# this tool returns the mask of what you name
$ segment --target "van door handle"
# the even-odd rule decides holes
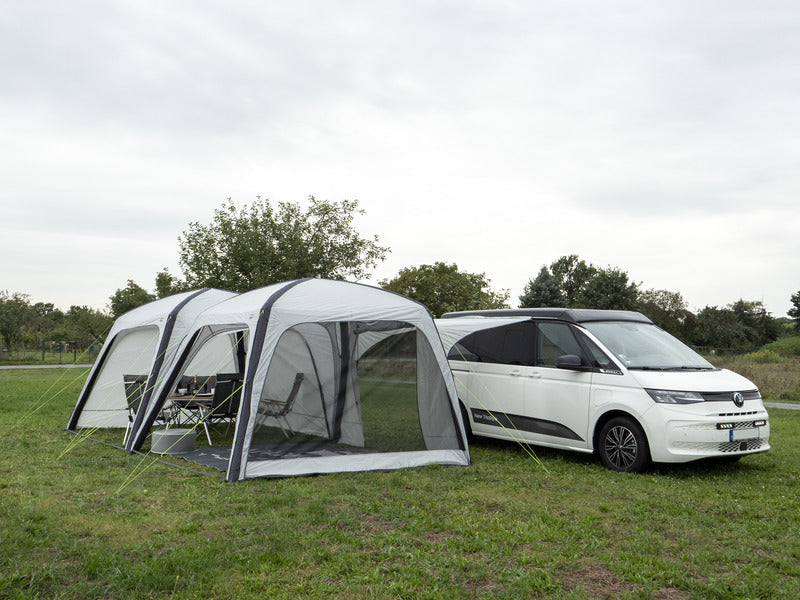
[[[510,371],[509,375],[513,377],[517,377],[521,376],[521,371],[517,369]]]
[[[541,372],[531,372],[529,376],[530,378],[537,379],[541,379],[542,375]]]

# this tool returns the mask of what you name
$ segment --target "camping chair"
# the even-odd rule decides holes
[[[223,421],[227,421],[226,435],[231,422],[237,416],[241,398],[241,386],[238,374],[234,375],[228,375],[220,374],[216,376],[216,384],[212,404],[204,414],[202,420],[210,446],[211,444],[210,436],[208,431],[207,424],[219,423]]]
[[[286,400],[268,399],[262,399],[259,406],[258,413],[259,417],[272,417],[276,419],[282,431],[287,439],[290,437],[287,431],[294,433],[286,418],[286,416],[291,410],[293,404],[297,396],[304,377],[304,373],[300,372],[296,374],[293,386]],[[281,418],[285,426],[281,425]]]

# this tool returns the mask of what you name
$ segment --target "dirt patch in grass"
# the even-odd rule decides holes
[[[574,570],[562,571],[561,576],[566,593],[580,588],[585,591],[588,596],[600,600],[610,600],[616,598],[625,593],[634,593],[642,589],[640,585],[629,582],[612,573],[604,565],[591,565]],[[648,597],[654,600],[686,600],[690,597],[686,592],[672,587],[668,587],[652,591]]]
[[[600,599],[610,599],[615,598],[626,592],[633,592],[641,588],[640,587],[624,580],[610,572],[604,565],[592,565],[586,567],[562,572],[561,576],[566,591],[570,592],[578,588],[585,590],[590,597]]]

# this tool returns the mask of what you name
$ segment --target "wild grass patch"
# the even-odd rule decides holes
[[[740,374],[754,382],[761,392],[763,397],[776,401],[800,401],[800,358],[781,355],[767,347],[749,355],[727,355],[708,358],[714,366],[731,370]]]

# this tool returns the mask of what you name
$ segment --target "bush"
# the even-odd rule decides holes
[[[752,362],[763,364],[768,363],[780,363],[785,359],[775,351],[767,348],[763,348],[758,351],[746,354],[745,357]]]
[[[790,337],[781,338],[767,345],[762,349],[770,350],[783,356],[800,356],[800,336],[794,336]]]

